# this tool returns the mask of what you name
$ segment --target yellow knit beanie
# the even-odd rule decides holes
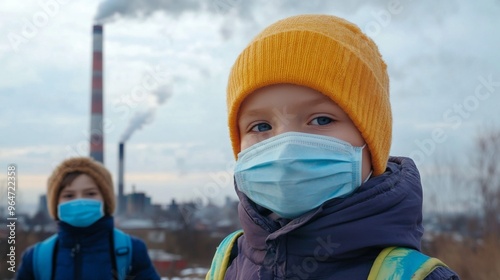
[[[240,141],[238,125],[238,114],[241,104],[248,95],[260,88],[275,84],[294,84],[309,87],[322,93],[330,98],[347,113],[365,140],[370,151],[374,175],[379,175],[385,171],[391,145],[392,131],[392,119],[389,95],[389,80],[385,64],[374,42],[369,38],[355,25],[343,19],[327,15],[298,15],[281,20],[269,26],[254,38],[238,57],[230,73],[227,90],[228,122],[233,151],[236,157],[240,150]]]
[[[58,215],[57,211],[58,207],[58,202],[60,193],[64,187],[62,183],[67,174],[74,172],[80,172],[89,176],[92,178],[99,188],[103,197],[105,215],[112,215],[115,209],[115,198],[113,186],[112,177],[108,170],[100,163],[88,157],[76,157],[74,158],[70,158],[64,161],[56,168],[48,179],[47,202],[49,213],[54,219],[58,220]]]

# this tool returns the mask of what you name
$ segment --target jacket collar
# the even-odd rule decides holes
[[[75,227],[62,221],[58,221],[58,235],[63,244],[71,244],[77,242],[93,242],[96,240],[100,239],[104,236],[108,236],[114,227],[114,220],[112,216],[106,215],[100,219],[93,224],[87,227]],[[109,239],[105,239],[106,241]]]

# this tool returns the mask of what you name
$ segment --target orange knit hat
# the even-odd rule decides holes
[[[66,175],[73,172],[81,172],[91,177],[95,182],[99,188],[103,197],[105,215],[106,214],[111,216],[115,209],[115,198],[113,186],[112,177],[108,170],[100,163],[88,157],[74,157],[76,158],[71,158],[64,161],[56,168],[48,179],[47,202],[49,213],[54,219],[58,219],[58,215],[57,211],[58,207],[59,194],[65,186],[62,186],[62,182]]]
[[[240,139],[238,127],[238,114],[241,104],[248,95],[260,88],[275,84],[294,84],[309,87],[322,93],[330,98],[347,113],[365,140],[370,151],[374,175],[379,175],[385,171],[391,145],[392,131],[392,119],[389,95],[389,80],[385,64],[374,42],[369,38],[355,25],[343,19],[327,15],[298,15],[281,20],[269,26],[254,38],[238,57],[230,73],[227,91],[228,121],[231,141],[235,158],[240,151]]]

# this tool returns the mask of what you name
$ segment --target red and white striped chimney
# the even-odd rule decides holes
[[[90,151],[90,157],[104,164],[104,146],[103,123],[103,25],[93,25],[93,47],[92,70],[92,87],[91,106]]]

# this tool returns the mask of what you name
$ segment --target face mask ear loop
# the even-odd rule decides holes
[[[365,183],[370,179],[373,172],[373,169],[371,169],[370,172],[367,177],[362,183],[363,184]],[[361,151],[363,151],[363,150],[366,146],[367,144],[366,143],[362,146],[361,147]]]
[[[370,179],[373,172],[373,170],[370,170],[370,172],[367,177],[363,182],[363,185],[365,183]]]

